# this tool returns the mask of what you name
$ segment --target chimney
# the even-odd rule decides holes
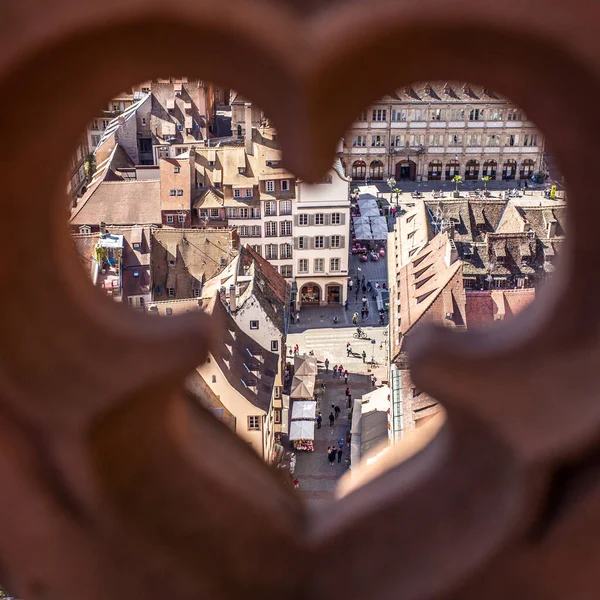
[[[219,294],[220,298],[221,301],[224,306],[227,306],[226,295],[226,288],[225,286],[221,286],[219,290]]]
[[[231,313],[236,311],[236,287],[235,285],[231,285],[229,289],[229,303]]]
[[[245,143],[246,153],[249,155],[253,155],[253,138],[252,115],[252,103],[245,103]]]
[[[448,239],[446,243],[445,262],[447,267],[451,266],[458,258],[458,254],[455,242],[451,239]]]
[[[100,224],[100,235],[103,237],[107,234],[106,225],[104,221],[103,220]]]

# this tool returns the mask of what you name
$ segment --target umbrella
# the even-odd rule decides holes
[[[294,376],[292,383],[290,396],[293,398],[305,398],[312,399],[314,396],[314,391],[315,383],[314,378],[306,378]]]
[[[315,356],[296,356],[294,362],[294,372],[296,376],[302,376],[317,375],[317,362]]]
[[[297,421],[292,421],[290,425],[290,429],[289,438],[291,441],[296,440],[314,440],[314,421],[302,420]]]
[[[292,414],[292,420],[303,419],[315,419],[316,411],[316,401],[296,401],[293,403]]]

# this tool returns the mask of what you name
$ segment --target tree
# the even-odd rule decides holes
[[[492,178],[491,177],[486,175],[487,176],[482,177],[482,181],[484,182],[484,190],[487,191],[487,186],[488,182],[492,180]]]
[[[95,157],[91,153],[86,156],[84,164],[84,168],[86,176],[89,182],[90,182],[96,170]]]
[[[394,188],[392,191],[395,195],[396,199],[396,203],[398,206],[399,200],[399,195],[403,194],[402,193],[402,190],[398,188]]]
[[[452,180],[456,184],[456,188],[455,192],[457,196],[459,192],[458,190],[459,184],[463,181],[463,177],[459,175],[455,175]]]

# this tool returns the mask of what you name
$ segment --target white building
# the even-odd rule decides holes
[[[339,158],[327,176],[318,184],[297,183],[297,199],[293,206],[294,225],[295,271],[295,279],[297,286],[296,307],[307,306],[343,305],[347,299],[347,284],[349,255],[350,181],[344,174]]]

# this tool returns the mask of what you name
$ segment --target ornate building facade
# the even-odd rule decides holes
[[[434,82],[408,86],[385,97],[361,113],[346,135],[344,145],[344,166],[347,174],[354,182],[383,181],[391,177],[398,181],[420,181],[451,180],[457,174],[468,180],[477,180],[487,176],[494,180],[528,179],[544,169],[544,138],[523,112],[504,98],[485,88],[460,82]]]

